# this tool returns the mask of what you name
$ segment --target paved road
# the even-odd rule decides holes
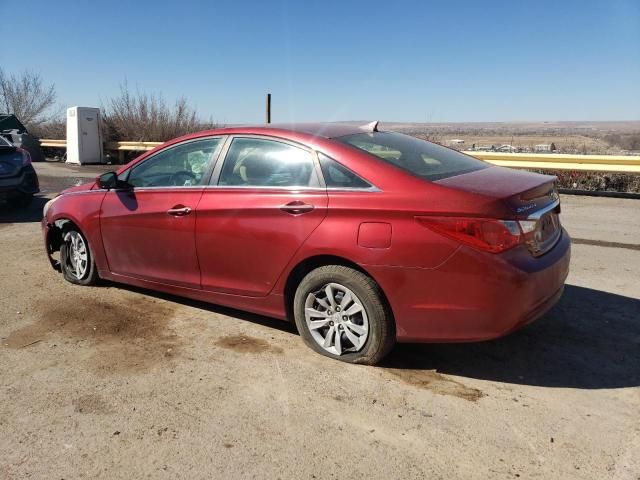
[[[640,210],[639,201],[564,196],[562,221],[576,240],[568,286],[563,299],[549,315],[524,330],[498,341],[464,345],[400,345],[382,368],[346,365],[318,356],[303,346],[289,325],[258,316],[115,285],[87,288],[70,286],[50,269],[43,255],[38,223],[43,199],[21,214],[0,205],[0,439],[0,478],[243,478],[625,478],[640,479]],[[81,178],[91,178],[108,168],[36,164],[46,197]]]

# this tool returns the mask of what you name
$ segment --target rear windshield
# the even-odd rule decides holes
[[[458,152],[421,139],[393,132],[373,132],[371,133],[360,133],[334,138],[335,140],[360,149],[423,179],[432,181],[488,168],[488,164],[476,159]]]

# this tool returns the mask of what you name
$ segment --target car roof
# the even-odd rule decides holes
[[[344,123],[327,122],[323,123],[281,123],[254,125],[230,126],[221,130],[231,130],[237,132],[244,130],[257,131],[265,131],[265,133],[272,131],[284,131],[307,134],[315,137],[332,138],[359,133],[377,131],[378,121],[367,123],[362,123],[358,122]]]
[[[155,148],[144,153],[132,161],[121,167],[117,172],[119,174],[133,165],[163,149],[181,142],[206,137],[212,135],[241,135],[245,134],[268,135],[287,138],[294,141],[309,142],[314,138],[329,139],[352,134],[372,132],[378,132],[378,120],[368,123],[353,122],[349,123],[336,123],[332,122],[322,123],[289,123],[228,126],[221,128],[197,132],[176,138],[160,145]]]

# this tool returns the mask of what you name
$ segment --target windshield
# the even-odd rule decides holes
[[[362,150],[423,179],[433,181],[490,167],[486,163],[448,148],[410,136],[391,132],[373,132],[371,133],[361,133],[338,137],[333,139]]]

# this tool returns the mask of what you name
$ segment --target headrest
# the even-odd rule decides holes
[[[242,160],[242,165],[244,168],[244,174],[247,181],[251,184],[263,184],[270,178],[274,170],[273,162],[263,156],[255,154],[250,154]]]

